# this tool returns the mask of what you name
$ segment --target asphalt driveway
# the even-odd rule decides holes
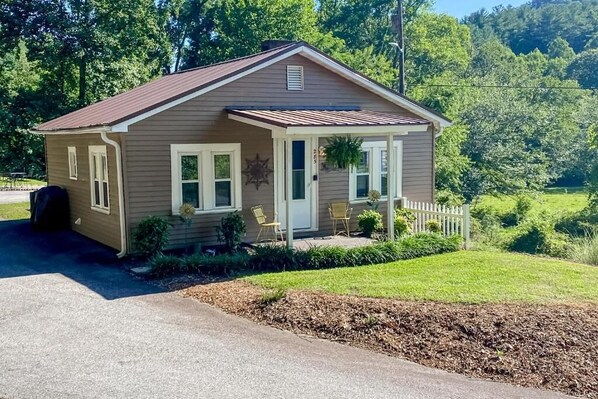
[[[112,259],[112,251],[73,233],[32,233],[24,222],[0,222],[0,398],[341,398],[554,398],[563,396],[548,392],[477,380],[424,367],[408,362],[324,341],[302,337],[253,323],[221,312],[201,303],[159,290],[124,273]]]

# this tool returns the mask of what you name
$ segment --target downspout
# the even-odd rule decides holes
[[[107,137],[107,130],[101,130],[101,137],[104,142],[114,147],[116,154],[117,177],[117,181],[119,205],[120,236],[121,242],[121,250],[116,257],[121,258],[125,256],[127,252],[127,241],[125,225],[124,196],[122,168],[122,154],[121,147],[119,143]]]

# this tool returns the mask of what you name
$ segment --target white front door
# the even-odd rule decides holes
[[[315,205],[317,181],[313,179],[317,172],[317,155],[316,150],[317,139],[310,138],[306,139],[292,139],[292,200],[293,224],[294,230],[310,230],[316,228],[315,215]],[[278,218],[281,223],[282,229],[286,231],[286,148],[284,139],[277,139],[275,142],[277,158],[276,167],[277,185],[276,189],[277,195],[277,204]]]

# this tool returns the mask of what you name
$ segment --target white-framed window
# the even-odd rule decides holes
[[[78,180],[77,161],[76,147],[72,146],[67,147],[68,155],[69,178],[73,180]]]
[[[362,143],[362,156],[359,166],[351,168],[350,172],[349,191],[350,189],[349,197],[351,201],[366,201],[369,190],[378,190],[385,199],[388,195],[388,178],[387,145],[386,141],[368,141]],[[402,197],[402,141],[394,141],[396,177],[395,188],[395,198]]]
[[[109,187],[108,166],[106,146],[89,146],[90,183],[91,185],[91,208],[108,214],[110,209],[109,198]]]
[[[239,143],[224,143],[220,144],[171,144],[172,209],[172,214],[178,214],[180,206],[184,203],[191,203],[196,209],[196,213],[226,211],[237,210],[241,208],[241,147]]]
[[[287,65],[287,89],[291,91],[299,91],[304,90],[304,79],[303,66],[291,65]]]

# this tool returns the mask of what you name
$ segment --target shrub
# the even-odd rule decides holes
[[[182,269],[189,272],[199,272],[207,255],[199,254],[194,254],[184,257],[182,260]]]
[[[412,224],[416,219],[415,215],[412,211],[402,208],[396,208],[394,211],[394,225],[395,235],[398,237],[411,233],[412,229]]]
[[[399,259],[410,259],[432,255],[458,251],[460,249],[463,240],[461,236],[455,235],[448,237],[444,237],[438,234],[423,233],[419,233],[414,235],[406,237],[398,241]]]
[[[221,219],[221,225],[217,228],[218,240],[219,242],[223,243],[227,251],[232,252],[238,249],[242,237],[246,231],[246,226],[241,214],[237,211],[230,213]]]
[[[598,234],[593,233],[587,235],[574,244],[571,250],[570,254],[570,258],[576,261],[587,264],[598,266]]]
[[[537,219],[530,221],[519,228],[517,232],[507,244],[507,249],[511,251],[528,253],[533,254],[544,254],[557,257],[565,257],[570,250],[570,244],[564,236],[554,231],[554,227],[549,221]]]
[[[442,227],[439,221],[435,219],[429,219],[425,224],[425,228],[428,232],[435,233],[441,233],[442,231]]]
[[[286,291],[282,289],[278,289],[269,291],[263,293],[261,299],[261,303],[264,305],[268,305],[279,301],[285,298],[286,296]]]
[[[585,237],[588,235],[598,233],[598,210],[588,207],[580,211],[567,214],[558,220],[555,225],[555,230],[558,232],[564,233],[574,237]]]
[[[462,206],[465,202],[465,198],[461,195],[453,192],[447,189],[442,190],[437,190],[435,197],[436,203],[443,205],[452,206]]]
[[[371,237],[373,232],[377,232],[383,230],[382,215],[378,212],[374,210],[366,210],[359,214],[357,218],[359,227],[363,233],[367,237]]]
[[[304,264],[297,265],[302,268],[309,269],[318,269],[339,267],[343,266],[347,266],[347,249],[343,247],[329,246],[325,247],[321,246],[315,246],[308,248],[305,252],[305,259]],[[295,255],[300,255],[302,251]]]
[[[250,255],[244,252],[239,252],[231,254],[223,254],[216,256],[210,256],[204,255],[201,261],[200,272],[213,275],[220,275],[238,271],[250,268],[252,259]]]
[[[133,239],[134,247],[145,257],[149,258],[158,254],[163,250],[168,243],[170,225],[164,218],[156,216],[149,216],[141,221],[137,227],[133,230]]]
[[[182,271],[182,267],[183,263],[181,258],[175,256],[169,255],[158,254],[152,258],[149,262],[150,271],[149,275],[154,278],[161,278],[176,274]]]
[[[292,270],[297,268],[296,265],[294,250],[286,248],[286,246],[272,245],[262,245],[255,247],[255,252],[251,260],[251,265],[253,269],[260,270]]]
[[[505,214],[501,215],[501,221],[504,226],[509,227],[518,225],[525,220],[528,216],[531,209],[533,205],[533,199],[529,195],[523,194],[517,194],[515,198],[515,204],[512,210]]]

